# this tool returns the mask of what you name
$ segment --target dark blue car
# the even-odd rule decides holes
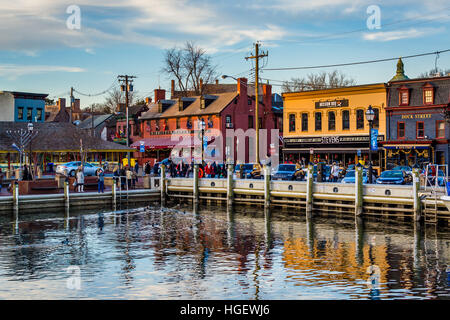
[[[296,165],[294,164],[280,164],[275,170],[272,176],[273,181],[274,180],[293,180],[295,179]]]
[[[382,172],[380,176],[376,181],[377,184],[395,184],[399,185],[408,184],[410,183],[410,178],[406,173],[405,171],[399,170],[390,170]]]

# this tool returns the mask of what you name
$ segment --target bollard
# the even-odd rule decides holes
[[[233,198],[234,200],[233,189],[234,184],[233,175],[233,166],[232,164],[228,164],[227,171],[227,205],[228,207],[232,207],[233,205]]]
[[[161,181],[160,185],[161,191],[161,205],[164,206],[165,206],[166,198],[166,178],[165,165],[161,165]]]
[[[16,181],[14,181],[13,188],[13,208],[15,212],[18,212],[19,206],[19,189],[18,182]]]
[[[199,164],[194,164],[193,177],[193,201],[194,205],[197,205],[199,200],[199,188],[198,190],[199,179],[198,175],[199,171]]]
[[[417,168],[414,168],[412,173],[413,177],[413,189],[414,209],[414,221],[420,221],[421,217],[421,201],[419,196],[420,182],[419,176],[419,172]]]
[[[68,208],[69,208],[70,204],[69,193],[69,185],[68,178],[66,178],[66,180],[64,182],[64,191],[65,207]]]
[[[265,165],[263,170],[264,174],[264,206],[265,208],[269,208],[270,206],[270,166]]]
[[[306,213],[307,217],[312,217],[313,198],[313,194],[314,176],[312,163],[308,165],[307,173],[307,177],[306,196]]]
[[[356,166],[355,175],[355,216],[360,216],[362,215],[363,207],[363,168],[362,166],[359,162]]]

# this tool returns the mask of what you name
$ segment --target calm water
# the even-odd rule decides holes
[[[10,218],[0,218],[0,299],[277,299],[448,299],[450,295],[450,236],[448,231],[431,228],[414,229],[407,224],[387,224],[319,217],[307,221],[296,213],[262,212],[246,208],[241,212],[228,213],[222,209],[193,211],[185,208],[172,209],[149,208],[128,211],[74,214],[67,217],[66,213],[28,216],[21,216],[18,225]]]

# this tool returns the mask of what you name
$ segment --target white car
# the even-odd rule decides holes
[[[64,164],[58,165],[56,169],[56,173],[64,175],[74,177],[77,169],[82,165],[81,161],[72,161],[74,162],[69,162]],[[85,176],[95,176],[97,171],[100,167],[94,165],[89,163],[85,162],[83,166],[83,172]]]

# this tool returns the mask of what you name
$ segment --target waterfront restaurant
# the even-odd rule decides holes
[[[387,138],[382,143],[386,152],[386,159],[388,168],[397,165],[415,165],[424,166],[429,163],[446,164],[449,158],[449,129],[447,124],[450,95],[450,76],[439,76],[430,78],[410,79],[404,75],[403,64],[399,59],[397,74],[389,83],[387,107]]]
[[[81,150],[86,156],[86,161],[91,163],[118,162],[127,155],[127,151],[135,151],[122,145],[101,139],[96,137],[92,137],[83,130],[67,122],[39,122],[33,124],[33,130],[38,132],[31,142],[25,149],[25,153],[29,154],[30,149],[33,155],[32,161],[38,164],[45,173],[48,164],[53,162],[53,166],[71,161],[80,160],[80,154]],[[17,168],[20,162],[18,150],[13,147],[13,143],[19,146],[19,142],[13,139],[5,132],[8,130],[16,131],[22,129],[27,132],[29,123],[22,123],[6,121],[0,123],[0,168],[7,169]]]
[[[329,89],[287,93],[283,93],[284,105],[284,121],[285,125],[283,131],[284,140],[283,161],[310,160],[330,163],[334,161],[341,162],[345,165],[353,164],[360,160],[367,164],[369,152],[369,125],[365,114],[370,104],[374,110],[375,116],[373,123],[373,128],[378,130],[378,136],[377,141],[383,141],[385,137],[385,117],[386,85],[383,83],[371,84]],[[372,151],[372,161],[375,168],[380,169],[384,162],[384,153],[378,145],[378,151]]]

